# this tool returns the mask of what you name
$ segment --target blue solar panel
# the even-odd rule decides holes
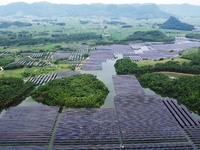
[[[3,116],[0,120],[0,144],[10,144],[15,143],[13,144],[22,143],[43,143],[43,146],[44,144],[49,142],[53,128],[55,122],[57,117],[58,109],[57,107],[39,106],[34,106],[32,107],[13,107],[9,109],[8,110]]]
[[[119,143],[119,131],[117,121],[114,110],[112,109],[64,109],[63,112],[59,121],[58,128],[56,132],[55,141],[55,143],[84,143],[97,142],[95,143],[106,142],[104,143],[110,142]]]
[[[188,141],[183,130],[179,125],[175,119],[163,103],[161,98],[157,96],[146,96],[141,86],[136,78],[132,76],[113,76],[113,79],[115,87],[116,94],[115,101],[116,110],[118,118],[121,131],[122,138],[124,143],[131,142],[136,142],[138,141],[143,142],[172,141],[177,140],[184,141]]]

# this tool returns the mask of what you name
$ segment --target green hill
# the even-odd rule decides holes
[[[146,42],[144,41],[159,42],[171,42],[175,40],[175,38],[170,36],[165,35],[163,32],[156,30],[154,31],[137,31],[135,32],[131,35],[126,38],[126,41],[139,41]]]
[[[176,18],[171,16],[167,21],[162,24],[160,24],[158,25],[160,29],[166,29],[181,30],[192,31],[194,28],[194,26],[186,23],[184,23],[180,21]]]

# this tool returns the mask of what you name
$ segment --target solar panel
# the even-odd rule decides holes
[[[186,142],[173,142],[175,143],[171,142],[173,143],[156,143],[140,144],[125,144],[125,149],[133,149],[142,150],[146,149],[161,150],[194,150],[194,147],[192,143]]]
[[[185,126],[184,128],[186,132],[187,133],[191,140],[199,150],[200,148],[200,125],[196,126]]]
[[[45,150],[48,149],[44,146],[0,146],[0,149],[3,150]]]
[[[75,150],[81,150],[79,149],[84,150],[89,150],[87,149],[93,150],[97,150],[101,149],[102,150],[106,150],[110,149],[117,150],[121,149],[119,144],[100,144],[98,145],[67,145],[63,146],[59,145],[54,145],[53,150],[73,150],[77,149]]]
[[[106,143],[110,142],[119,143],[119,131],[117,121],[114,110],[112,109],[65,109],[61,115],[56,133],[55,139],[55,143],[88,143],[92,142],[97,143],[102,143],[102,142]]]
[[[154,142],[161,141],[159,142],[168,141],[187,141],[185,134],[183,130],[163,103],[161,98],[157,96],[146,96],[142,88],[137,79],[133,76],[113,76],[113,79],[116,93],[115,102],[116,110],[121,131],[122,138],[124,143],[141,141],[140,142]]]
[[[46,144],[49,142],[53,128],[57,115],[58,111],[58,107],[38,106],[34,106],[32,107],[13,107],[9,109],[8,110],[1,118],[0,121],[0,144],[13,144],[21,143],[19,144],[26,143],[37,143]]]

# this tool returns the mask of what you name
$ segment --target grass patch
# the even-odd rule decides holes
[[[176,61],[180,62],[181,63],[186,62],[190,62],[190,60],[185,59],[178,57],[177,58],[173,58],[174,59],[172,60],[172,58],[165,59],[163,60],[143,60],[139,62],[136,62],[138,66],[142,66],[151,65],[155,66],[155,64],[160,63],[165,63],[169,61]]]
[[[182,56],[194,54],[197,54],[198,53],[198,49],[200,48],[192,48],[187,50],[186,50],[182,52]]]
[[[24,68],[13,70],[5,70],[1,72],[0,73],[0,77],[9,77],[24,78],[22,74],[25,72],[29,73],[31,77],[32,76],[36,76],[41,74],[56,73],[57,73],[64,70],[67,71],[65,70],[70,70],[70,66],[72,65],[66,64],[57,64],[59,65],[55,65],[51,67],[51,66],[38,67],[28,68]]]

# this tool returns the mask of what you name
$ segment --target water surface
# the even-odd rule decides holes
[[[82,70],[81,73],[86,74],[92,74],[96,76],[100,80],[107,86],[109,90],[109,94],[107,96],[105,100],[105,103],[100,107],[103,108],[115,108],[114,103],[114,98],[116,94],[115,93],[112,77],[114,75],[116,75],[116,71],[115,70],[114,65],[116,61],[118,59],[123,58],[123,56],[121,55],[117,55],[114,57],[118,58],[115,60],[107,60],[107,61],[102,63],[102,70],[92,71],[88,71]]]

